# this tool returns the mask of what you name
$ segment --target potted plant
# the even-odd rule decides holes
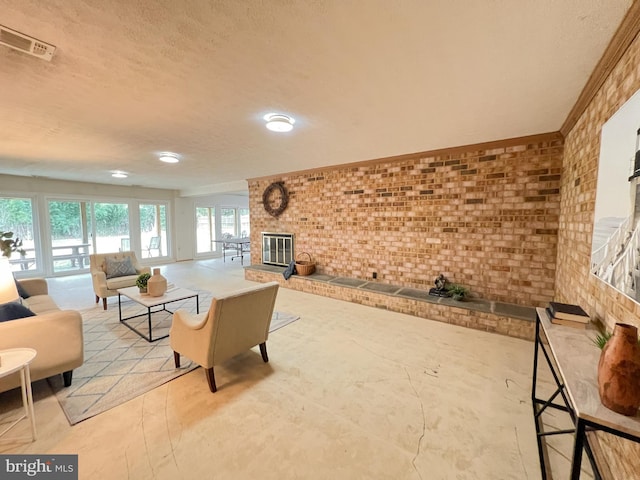
[[[596,336],[596,338],[593,338],[592,341],[601,351],[612,336],[613,334],[609,332],[605,331],[602,331],[601,333]]]
[[[447,290],[453,299],[457,301],[463,301],[466,296],[468,292],[467,288],[461,285],[457,284],[453,284],[449,286],[448,285]]]
[[[0,231],[0,250],[2,251],[2,255],[10,259],[12,252],[17,252],[21,254],[21,255],[25,255],[26,253],[22,248],[22,240],[16,237],[15,239],[13,238],[14,232],[8,232]]]
[[[605,347],[606,343],[610,340],[614,333],[605,331],[601,331],[596,337],[592,339],[592,343],[596,346],[601,350]],[[638,344],[640,345],[640,337],[638,340]]]
[[[151,277],[150,273],[141,273],[136,280],[136,285],[139,289],[141,294],[142,293],[147,293],[147,283],[150,277]]]

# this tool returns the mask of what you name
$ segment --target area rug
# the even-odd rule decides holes
[[[112,408],[199,367],[183,356],[180,369],[175,368],[172,351],[167,338],[150,343],[118,321],[118,306],[112,303],[105,312],[101,305],[81,312],[83,319],[85,360],[82,366],[74,370],[72,385],[65,388],[60,375],[50,378],[49,382],[70,424],[73,425]],[[153,339],[168,334],[173,316],[167,312],[157,312],[152,316]],[[274,311],[270,333],[297,320],[298,316]],[[122,301],[123,317],[145,313],[146,309],[132,301]],[[196,299],[192,298],[167,305],[171,310],[184,309],[196,313]],[[200,312],[206,312],[210,306],[212,295],[208,292],[199,292]],[[145,317],[141,317],[139,321],[128,322],[148,335]]]
[[[288,313],[280,312],[275,311],[272,316],[269,332],[273,332],[299,319],[300,317]]]

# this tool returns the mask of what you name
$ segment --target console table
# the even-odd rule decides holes
[[[603,406],[598,394],[597,372],[600,350],[591,342],[598,332],[594,330],[582,330],[560,325],[552,324],[544,308],[537,308],[532,391],[531,395],[541,469],[543,479],[552,478],[548,460],[545,436],[562,434],[573,434],[574,442],[570,479],[575,480],[580,478],[582,455],[584,449],[591,464],[596,479],[602,478],[589,439],[586,434],[590,431],[604,431],[640,443],[640,416],[629,417],[618,414]],[[543,358],[550,369],[557,388],[548,399],[539,399],[536,391],[539,363],[539,352],[543,353]],[[545,433],[541,416],[548,407],[563,411],[570,415],[574,428],[567,430],[553,430]]]

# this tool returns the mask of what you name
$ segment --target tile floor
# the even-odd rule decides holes
[[[211,395],[201,368],[71,428],[45,380],[34,383],[36,421],[39,438],[35,443],[2,439],[0,453],[78,453],[80,479],[423,479],[537,479],[540,474],[530,398],[533,343],[280,288],[276,309],[300,315],[302,319],[273,333],[268,340],[269,364],[262,363],[257,349],[215,369],[219,392]],[[226,292],[248,285],[239,263],[211,260],[175,263],[162,268],[164,276],[181,286]],[[50,279],[50,292],[62,308],[96,308],[89,275]],[[17,390],[0,394],[0,424],[18,411],[20,397]],[[560,446],[549,451],[562,476],[570,447]],[[13,435],[28,434],[28,425],[24,421]],[[117,310],[117,298],[110,298],[109,309]]]

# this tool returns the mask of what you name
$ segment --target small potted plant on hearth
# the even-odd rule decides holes
[[[147,283],[150,277],[151,277],[150,273],[143,273],[138,276],[138,277],[136,281],[136,285],[139,289],[140,293],[147,293]]]
[[[459,301],[463,301],[468,293],[468,289],[462,285],[456,284],[451,285],[446,288],[448,292],[454,300]]]

